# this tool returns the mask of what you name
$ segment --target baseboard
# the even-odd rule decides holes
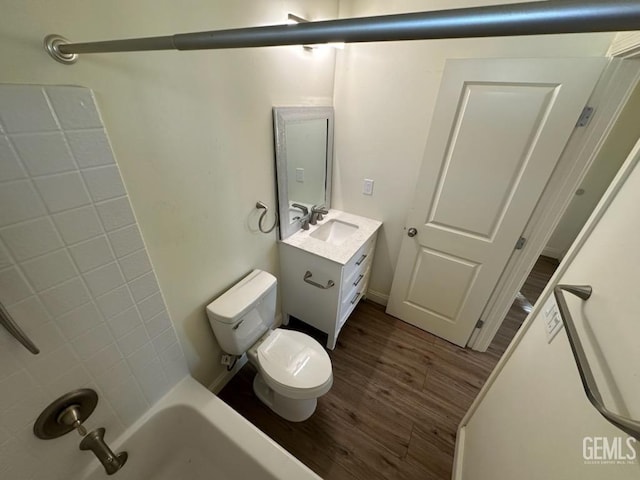
[[[209,386],[208,389],[216,394],[220,392],[224,387],[233,377],[247,362],[247,356],[243,354],[237,361],[233,368],[229,371],[225,370],[219,374]]]
[[[466,426],[461,426],[458,430],[456,437],[455,447],[454,454],[453,471],[451,476],[452,480],[462,480],[463,476],[463,461],[465,444],[466,430]]]
[[[385,306],[388,304],[389,297],[390,296],[385,294],[369,289],[366,294],[366,298],[371,301],[378,304]]]

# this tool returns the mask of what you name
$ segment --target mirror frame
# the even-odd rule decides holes
[[[283,240],[292,235],[301,228],[302,222],[288,223],[289,213],[287,158],[285,135],[287,121],[327,119],[327,140],[325,174],[325,198],[324,207],[330,209],[332,181],[334,125],[334,110],[332,106],[309,106],[307,107],[273,107],[275,150],[279,223],[279,239]]]

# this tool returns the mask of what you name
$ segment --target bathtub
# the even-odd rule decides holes
[[[120,437],[110,445],[115,452],[127,451],[130,457],[121,470],[109,478],[97,458],[80,477],[85,480],[103,480],[110,478],[117,480],[204,480],[285,479],[308,480],[321,478],[210,392],[190,377],[186,377],[178,384]]]

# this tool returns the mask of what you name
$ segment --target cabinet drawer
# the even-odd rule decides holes
[[[344,267],[342,278],[345,279],[350,279],[355,272],[356,271],[362,268],[366,268],[366,265],[369,264],[372,256],[375,245],[375,236],[362,246]]]
[[[353,269],[350,275],[346,277],[346,272],[343,273],[343,279],[341,287],[341,296],[343,296],[353,289],[361,287],[364,282],[364,278],[367,274],[368,269],[370,268],[371,261],[371,257],[369,254],[365,259],[360,265]]]
[[[342,322],[351,312],[365,293],[365,288],[367,284],[370,271],[370,265],[364,272],[363,278],[361,280],[356,286],[351,285],[351,288],[344,291],[341,297],[341,303],[338,318]]]

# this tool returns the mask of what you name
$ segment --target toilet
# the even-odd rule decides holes
[[[253,381],[253,389],[258,398],[280,416],[290,421],[299,422],[308,419],[316,409],[318,398],[328,392],[332,385],[333,379],[330,358],[322,345],[309,336],[300,332],[274,327],[275,319],[277,279],[270,273],[255,269],[205,308],[214,333],[222,349],[229,354],[239,356],[245,353],[258,372]]]

